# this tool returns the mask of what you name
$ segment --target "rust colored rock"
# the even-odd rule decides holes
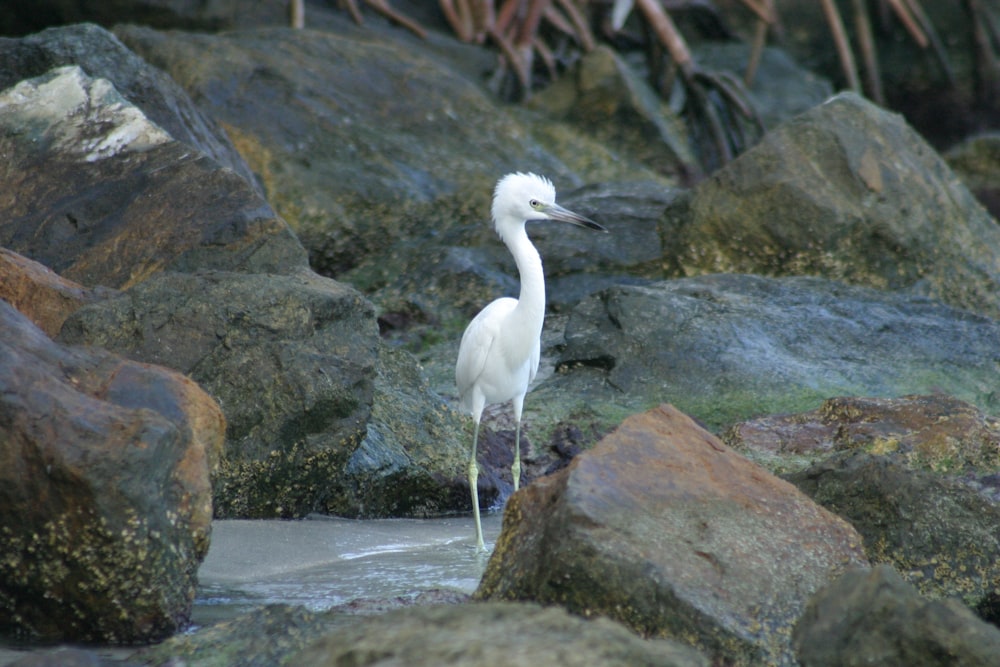
[[[50,337],[55,337],[69,315],[83,305],[99,300],[106,295],[110,296],[116,292],[105,288],[90,289],[61,277],[43,265],[4,248],[0,248],[0,296],[29,318]]]
[[[226,425],[217,404],[192,381],[173,371],[127,360],[99,349],[58,346],[8,303],[0,301],[0,629],[36,639],[129,644],[159,640],[185,627],[196,592],[196,570],[208,550],[212,515],[210,470],[218,459]]]
[[[789,634],[810,596],[851,565],[866,565],[859,536],[846,522],[817,505],[791,485],[740,456],[670,405],[629,418],[590,451],[580,455],[564,470],[536,482],[510,498],[500,537],[476,595],[484,599],[518,599],[560,604],[581,615],[608,615],[646,636],[677,638],[696,646],[728,664],[792,664]]]
[[[877,454],[899,454],[913,465],[939,471],[962,472],[965,467],[994,470],[1000,463],[1000,421],[985,414],[972,404],[945,394],[903,396],[898,398],[866,397],[837,397],[826,400],[817,410],[791,415],[768,416],[736,424],[723,437],[732,446],[769,454],[807,454],[859,450]]]

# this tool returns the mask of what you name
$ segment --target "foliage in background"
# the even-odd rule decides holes
[[[712,167],[727,162],[758,139],[764,129],[745,91],[753,81],[763,49],[769,40],[781,41],[785,29],[773,0],[738,0],[754,14],[756,24],[742,80],[728,72],[711,71],[699,66],[670,14],[680,12],[701,14],[701,24],[718,26],[725,33],[725,15],[708,0],[439,0],[439,6],[457,38],[465,42],[491,45],[498,50],[498,61],[489,88],[506,99],[524,99],[559,75],[600,40],[621,48],[643,50],[651,82],[661,94],[682,109],[696,136],[705,139],[698,148],[704,166]],[[954,71],[940,35],[918,0],[849,0],[849,15],[856,44],[851,43],[843,14],[834,0],[819,0],[847,87],[884,106],[885,98],[875,37],[876,27],[885,34],[901,31],[936,60],[949,82],[954,85]],[[1000,19],[986,0],[961,0],[972,27],[972,48],[976,66],[976,94],[981,102],[1000,99]],[[423,38],[424,28],[389,6],[388,0],[365,0],[366,5]],[[304,26],[302,0],[291,1],[291,24]],[[356,23],[363,21],[357,0],[343,0]]]

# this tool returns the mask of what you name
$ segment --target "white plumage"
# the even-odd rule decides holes
[[[484,551],[477,490],[478,469],[476,455],[480,419],[485,405],[511,401],[516,424],[515,452],[512,470],[515,491],[519,488],[520,468],[519,436],[524,397],[538,369],[540,354],[540,338],[544,319],[545,303],[544,276],[540,256],[528,237],[525,227],[527,221],[557,220],[601,231],[608,231],[596,223],[555,203],[555,188],[548,179],[534,174],[512,173],[502,178],[497,185],[493,196],[492,215],[496,231],[515,259],[521,281],[519,298],[502,297],[490,303],[470,322],[462,337],[456,367],[456,380],[462,409],[472,415],[476,427],[469,466],[469,477],[476,528],[477,548]]]

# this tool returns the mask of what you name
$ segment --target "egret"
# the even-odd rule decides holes
[[[496,232],[514,257],[520,278],[519,298],[503,297],[488,304],[468,325],[461,340],[456,366],[456,380],[461,406],[474,419],[474,436],[468,470],[476,532],[478,551],[485,551],[481,524],[477,489],[478,471],[476,456],[481,415],[486,405],[511,401],[516,425],[514,456],[512,471],[514,490],[518,491],[520,476],[520,432],[523,401],[538,368],[540,355],[540,341],[545,309],[545,286],[541,259],[525,230],[526,222],[548,220],[565,222],[599,231],[607,231],[604,227],[555,203],[555,188],[547,178],[530,173],[511,173],[500,179],[495,188],[491,211]]]

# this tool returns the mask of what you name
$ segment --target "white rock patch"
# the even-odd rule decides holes
[[[23,81],[0,94],[0,124],[15,132],[27,134],[31,141],[49,141],[61,152],[80,156],[84,162],[93,162],[111,157],[123,152],[142,152],[172,140],[170,135],[150,120],[136,107],[120,95],[111,82],[102,78],[90,78],[79,66],[67,66],[54,69],[42,76]]]

